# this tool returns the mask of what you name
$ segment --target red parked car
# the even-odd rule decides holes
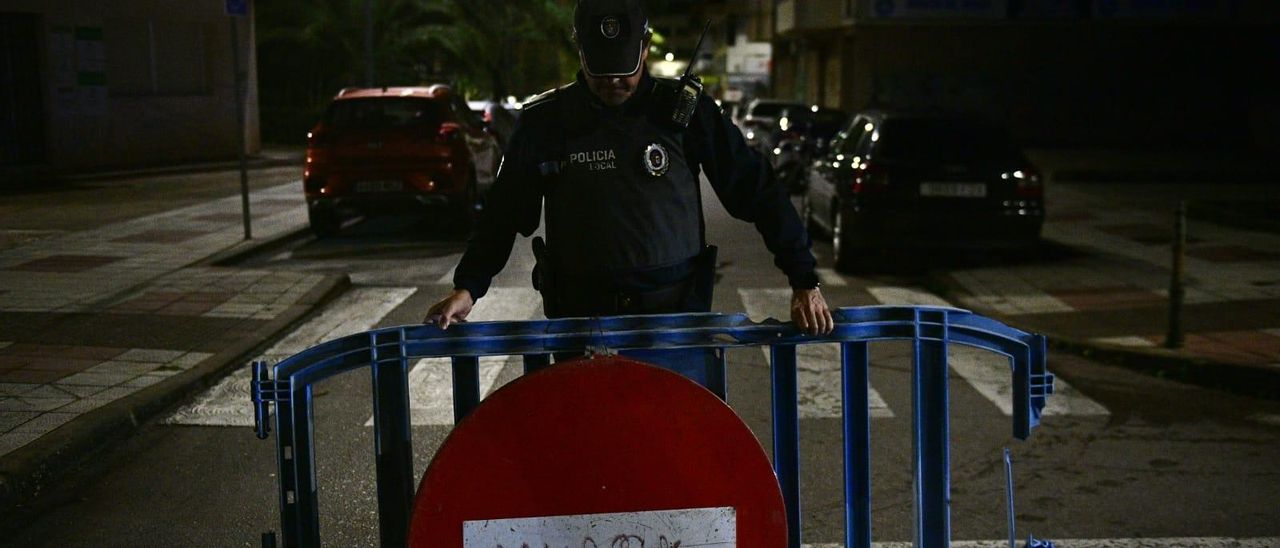
[[[501,159],[501,149],[482,121],[471,112],[464,100],[445,84],[422,87],[394,87],[363,89],[343,89],[329,106],[322,120],[308,134],[304,187],[312,230],[321,238],[338,233],[345,217],[418,211],[437,216],[446,216],[459,227],[469,226],[487,189],[492,185]]]

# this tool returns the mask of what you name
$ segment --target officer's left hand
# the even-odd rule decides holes
[[[791,319],[800,329],[810,334],[830,334],[834,328],[834,321],[825,299],[818,288],[811,289],[793,289],[791,304]]]

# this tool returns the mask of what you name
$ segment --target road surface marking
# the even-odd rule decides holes
[[[950,345],[948,361],[950,368],[983,396],[994,404],[1007,416],[1012,415],[1012,367],[1009,359],[988,351],[960,345]],[[1054,378],[1054,394],[1049,396],[1043,411],[1044,415],[1109,416],[1109,410],[1076,390],[1061,378]]]
[[[842,379],[840,363],[840,344],[804,344],[797,348],[797,357],[799,417],[804,418],[842,418]],[[738,289],[748,316],[759,321],[769,317],[789,319],[791,289]],[[874,388],[868,388],[868,398],[872,418],[892,418],[894,414],[887,404]],[[761,350],[769,360],[769,347],[763,346]]]
[[[846,280],[833,269],[825,268],[817,268],[816,272],[822,284],[829,286],[847,286],[848,284]]]
[[[1259,413],[1247,417],[1247,420],[1261,424],[1280,427],[1280,415]]]
[[[994,404],[1007,416],[1012,414],[1012,373],[1009,359],[991,352],[961,345],[950,345],[948,362],[951,369],[983,396]],[[1107,409],[1082,394],[1058,377],[1054,384],[1054,393],[1048,398],[1043,415],[1078,415],[1101,416],[1109,415]],[[949,302],[921,289],[898,287],[872,287],[867,289],[880,303],[888,305],[909,305],[952,306]]]
[[[409,383],[411,414],[411,424],[418,426],[442,425],[449,426],[454,425],[451,362],[451,358],[431,358],[419,360],[409,372]],[[483,298],[479,300],[468,318],[469,321],[515,321],[535,319],[541,317],[542,300],[538,292],[530,288],[494,288]],[[522,356],[492,356],[480,358],[480,386],[482,397],[486,397],[498,387],[494,384],[506,367],[523,367]],[[371,415],[365,426],[373,426]]]
[[[1280,545],[1280,537],[1231,538],[1227,537],[1185,537],[1181,538],[1109,538],[1087,539],[1047,539],[1064,548],[1273,548]],[[1002,540],[960,541],[952,541],[951,546],[957,548],[1008,548],[1009,544],[1007,538]],[[912,542],[872,542],[873,548],[912,548]],[[806,548],[843,548],[844,544],[802,544]],[[1016,543],[1021,546],[1026,542],[1024,537]]]
[[[258,359],[274,361],[286,358],[317,344],[351,334],[368,330],[417,291],[414,287],[400,288],[370,287],[349,290],[327,307],[321,313],[290,333],[270,348]],[[254,421],[249,389],[250,375],[247,368],[240,368],[200,395],[195,402],[186,405],[162,421],[167,424],[218,426],[254,426]]]
[[[868,287],[867,291],[879,302],[886,305],[933,306],[944,307],[952,307],[952,304],[937,296],[922,289],[904,287],[883,286],[879,287]]]
[[[436,282],[439,285],[453,285],[453,280],[457,266],[457,260],[451,261],[453,265],[448,271],[439,278]]]
[[[1145,337],[1135,336],[1119,336],[1115,337],[1099,337],[1090,339],[1091,342],[1118,346],[1131,347],[1154,347],[1155,343]]]

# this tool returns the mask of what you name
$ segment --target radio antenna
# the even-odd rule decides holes
[[[690,61],[682,78],[683,79],[689,78],[692,72],[692,69],[696,61],[702,45],[711,24],[711,20],[708,19],[703,30],[691,57]]]

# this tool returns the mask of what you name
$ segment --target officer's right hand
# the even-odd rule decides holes
[[[474,300],[467,289],[455,289],[451,294],[431,307],[423,323],[433,323],[442,329],[447,329],[451,324],[464,322],[474,306]]]

